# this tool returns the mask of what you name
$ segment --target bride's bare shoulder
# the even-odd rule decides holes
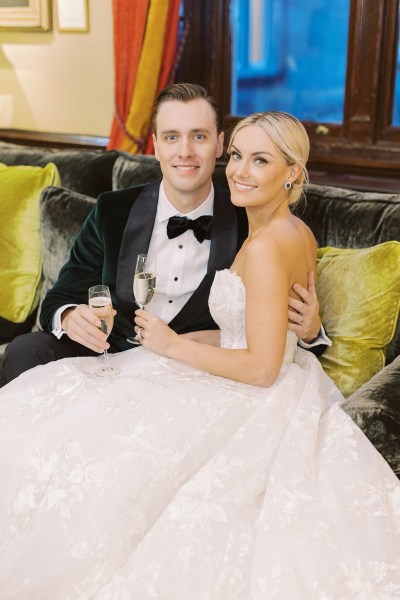
[[[265,265],[277,265],[281,263],[283,259],[283,254],[282,250],[284,246],[282,237],[271,232],[263,231],[252,239],[248,239],[244,254],[244,263],[258,264],[265,267]]]
[[[288,219],[284,219],[274,222],[273,226],[264,228],[257,236],[248,240],[245,254],[247,260],[259,262],[265,261],[271,264],[271,258],[277,264],[283,264],[292,265],[293,261],[297,263],[299,257],[303,255],[311,270],[316,259],[317,245],[315,238],[310,228],[300,219],[295,217]]]

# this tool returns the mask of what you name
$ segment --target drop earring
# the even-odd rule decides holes
[[[288,180],[287,180],[284,185],[284,186],[286,190],[290,190],[292,186],[291,182]]]

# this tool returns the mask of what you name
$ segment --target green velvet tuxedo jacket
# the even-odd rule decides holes
[[[132,334],[134,323],[134,312],[137,307],[134,300],[132,287],[135,263],[138,253],[147,253],[153,229],[157,209],[160,181],[144,186],[137,186],[118,191],[101,194],[76,239],[68,262],[61,269],[57,282],[47,294],[42,305],[40,320],[43,329],[50,331],[53,315],[59,307],[68,304],[88,304],[88,288],[100,284],[109,285],[114,307],[117,311],[112,332],[109,338],[112,353],[133,347],[125,339]],[[169,324],[177,333],[217,328],[208,310],[208,298],[215,271],[230,267],[247,234],[247,220],[244,210],[235,208],[231,203],[229,192],[214,183],[215,193],[210,253],[206,275],[191,297]]]

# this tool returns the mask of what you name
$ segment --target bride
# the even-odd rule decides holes
[[[136,320],[144,348],[120,353],[112,358],[122,374],[106,381],[93,375],[96,358],[65,359],[28,371],[0,392],[0,600],[262,600],[385,600],[400,598],[400,484],[390,468],[339,405],[343,399],[314,356],[298,347],[295,333],[287,330],[287,304],[295,280],[306,286],[308,271],[315,269],[316,244],[310,229],[290,212],[289,205],[298,198],[307,175],[308,137],[300,121],[284,113],[270,112],[251,115],[236,126],[230,142],[227,172],[233,203],[246,208],[250,231],[230,270],[217,272],[210,294],[210,310],[221,331],[179,336],[149,312],[137,310]]]

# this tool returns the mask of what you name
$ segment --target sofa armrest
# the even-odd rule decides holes
[[[400,479],[400,355],[394,361],[379,372],[346,400],[342,407],[356,423],[391,467]]]

